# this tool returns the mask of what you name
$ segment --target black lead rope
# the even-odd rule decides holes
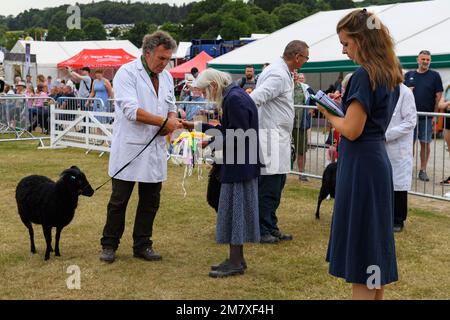
[[[168,118],[166,118],[162,125],[159,129],[158,131],[153,137],[141,151],[132,159],[126,164],[109,179],[104,183],[95,189],[95,191],[98,191],[100,189],[110,181],[114,178],[126,168],[138,157],[143,153],[154,140],[161,132],[165,126],[168,120]]]

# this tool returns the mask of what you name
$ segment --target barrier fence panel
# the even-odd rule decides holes
[[[212,103],[203,101],[198,102],[194,101],[177,101],[176,104],[178,109],[177,116],[178,118],[183,119],[190,121],[201,121],[213,123],[217,123],[219,120],[219,111],[216,106]]]
[[[0,97],[0,142],[13,141],[21,141],[38,140],[40,146],[44,147],[44,141],[49,140],[50,122],[49,124],[50,112],[50,106],[56,104],[55,100],[50,97],[29,97],[21,95],[5,95]]]
[[[294,128],[292,134],[293,139],[292,143],[294,147],[292,154],[291,162],[292,174],[298,175],[301,180],[307,180],[308,177],[321,179],[324,169],[329,163],[337,161],[337,150],[336,145],[337,141],[335,131],[331,127],[326,119],[320,114],[315,106],[295,106],[295,113]]]
[[[450,114],[418,112],[417,122],[419,129],[414,131],[414,159],[413,180],[411,193],[418,195],[431,197],[441,199],[450,200],[450,186],[441,183],[450,175],[450,166],[449,155],[450,149],[446,142],[442,137],[442,132],[450,120]],[[420,176],[420,169],[424,169],[428,177]],[[422,161],[428,157],[426,152],[429,147],[428,161]]]
[[[62,97],[57,99],[56,104],[51,109],[51,148],[66,147],[74,147],[86,149],[88,151],[100,151],[101,155],[105,152],[109,152],[111,143],[112,133],[112,126],[114,119],[114,103],[108,102],[106,105],[101,99],[93,98],[82,98]]]
[[[300,179],[304,179],[308,177],[321,179],[325,167],[331,162],[337,161],[339,146],[339,135],[320,114],[315,106],[295,106],[296,115],[297,115],[292,134],[296,152],[296,159],[292,161],[292,174],[298,175]],[[442,128],[446,128],[446,123],[450,122],[450,114],[436,113],[426,113],[418,112],[418,117],[417,124],[421,120],[424,130],[429,133],[430,141],[430,150],[428,163],[426,170],[430,181],[424,181],[419,179],[419,172],[421,168],[421,144],[418,140],[425,137],[419,137],[417,131],[415,131],[415,145],[410,147],[414,148],[414,161],[411,194],[450,201],[450,186],[440,183],[450,175],[450,171],[449,146],[447,146],[445,140],[440,138]],[[310,114],[311,118],[309,122],[304,120],[305,114]],[[298,115],[302,116],[301,120]]]

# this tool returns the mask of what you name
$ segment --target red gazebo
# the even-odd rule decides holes
[[[74,56],[57,64],[57,69],[63,69],[67,67],[70,67],[74,69],[80,69],[84,67],[88,67],[92,69],[106,69],[110,72],[105,72],[105,77],[112,79],[116,70],[120,68],[123,65],[136,59],[137,58],[120,48],[118,49],[84,49]]]
[[[206,53],[206,52],[203,51],[200,53],[192,59],[180,65],[169,70],[174,79],[184,79],[186,73],[190,74],[192,67],[196,67],[199,71],[200,72],[206,69],[207,63],[208,62],[213,59],[213,58]]]

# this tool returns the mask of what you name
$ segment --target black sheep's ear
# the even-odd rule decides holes
[[[71,166],[71,170],[72,169],[80,170],[77,166]]]

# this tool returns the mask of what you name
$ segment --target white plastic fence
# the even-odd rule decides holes
[[[101,156],[105,151],[109,153],[112,135],[112,124],[114,120],[114,102],[106,104],[100,99],[92,98],[68,98],[64,97],[57,99],[56,104],[51,106],[50,117],[51,128],[50,141],[50,147],[54,148],[73,147],[85,149],[89,152],[92,151],[99,151]]]

